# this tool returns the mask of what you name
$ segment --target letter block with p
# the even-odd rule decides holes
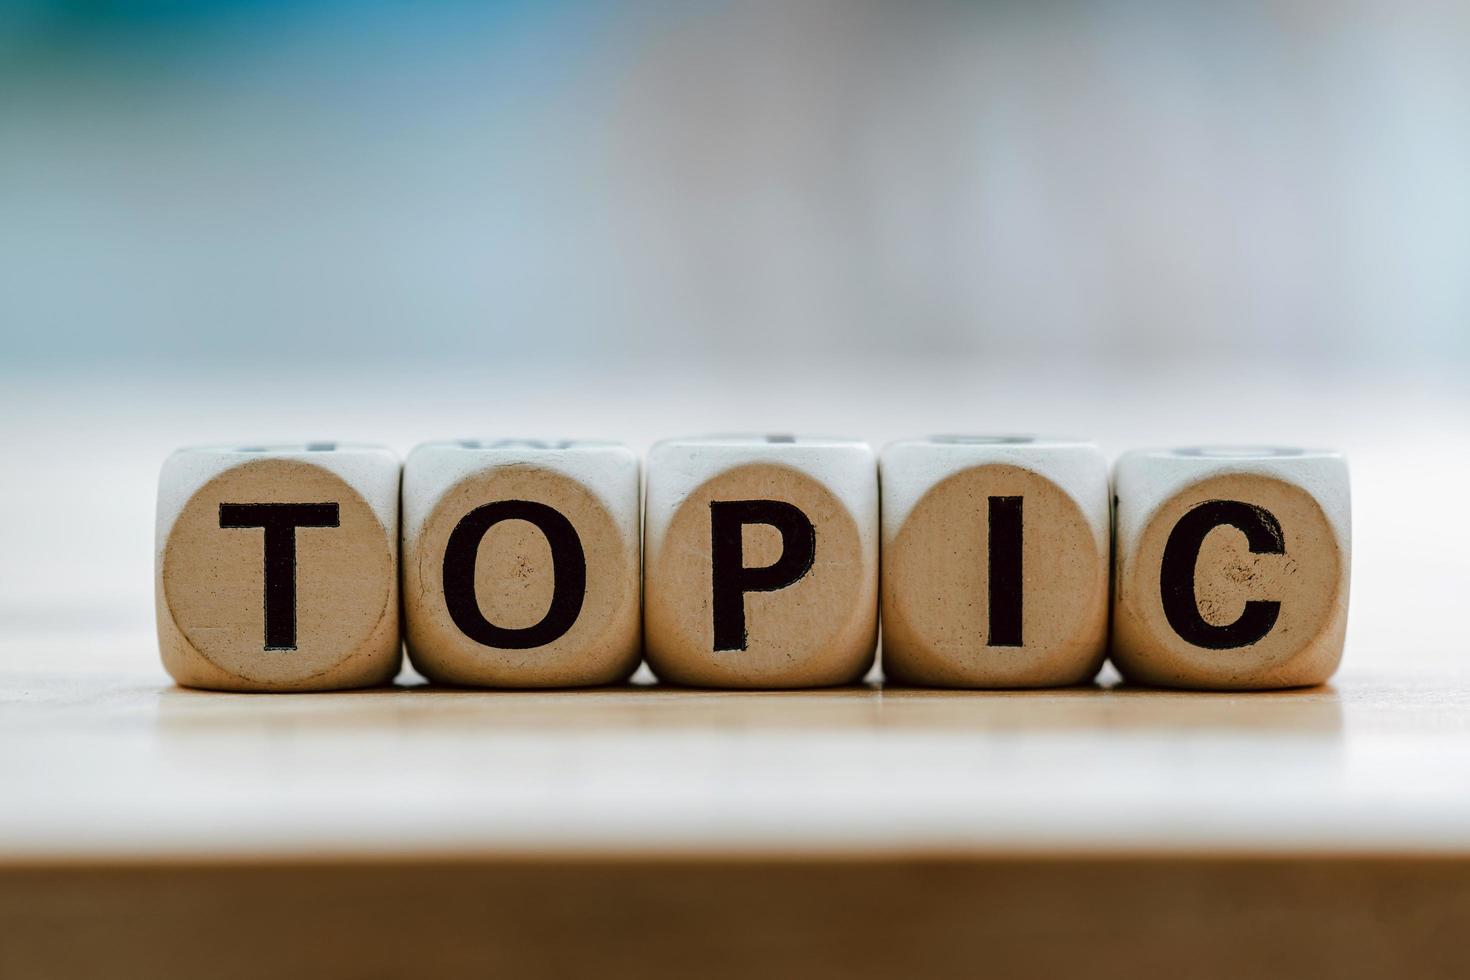
[[[390,451],[378,447],[312,443],[298,446],[190,449],[177,452],[164,463],[159,484],[156,554],[156,605],[161,656],[167,671],[183,686],[235,691],[301,691],[352,688],[384,683],[396,675],[401,663],[397,567],[399,462]]]
[[[434,681],[463,685],[505,688],[573,687],[623,681],[638,665],[640,632],[639,543],[639,460],[627,447],[612,443],[547,440],[466,440],[421,445],[405,461],[403,493],[403,588],[408,653],[415,668]]]
[[[1110,653],[1115,666],[1131,681],[1170,687],[1233,690],[1285,688],[1323,683],[1333,674],[1342,656],[1348,605],[1350,550],[1349,480],[1345,460],[1337,453],[1267,448],[1206,448],[1127,453],[1115,465],[1114,605]]]
[[[650,451],[644,523],[645,657],[662,680],[697,686],[739,688],[798,688],[853,683],[872,665],[876,645],[878,564],[878,492],[875,456],[867,443],[845,440],[754,436],[662,441]]]

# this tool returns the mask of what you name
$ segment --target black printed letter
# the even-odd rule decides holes
[[[335,503],[265,503],[243,504],[221,503],[219,510],[219,522],[221,529],[264,528],[264,650],[296,650],[296,529],[302,527],[339,527],[339,505]]]
[[[1284,554],[1284,537],[1277,518],[1264,508],[1235,500],[1213,500],[1201,503],[1184,515],[1170,533],[1161,561],[1160,584],[1163,607],[1168,622],[1181,637],[1192,644],[1209,649],[1228,649],[1250,645],[1264,637],[1274,626],[1280,611],[1279,601],[1248,600],[1242,613],[1234,622],[1223,626],[1211,625],[1200,615],[1195,588],[1195,568],[1202,543],[1209,532],[1218,526],[1231,525],[1244,533],[1252,554]]]
[[[712,600],[714,647],[715,651],[744,650],[747,643],[744,594],[753,591],[775,591],[794,584],[810,570],[814,562],[816,542],[814,525],[802,511],[790,503],[772,500],[711,501]],[[744,565],[742,531],[746,524],[765,524],[778,529],[782,540],[782,553],[775,563],[750,569]]]
[[[990,496],[989,501],[989,563],[988,567],[989,613],[988,646],[1022,646],[1022,571],[1022,496]]]
[[[463,633],[482,645],[505,649],[528,649],[547,645],[564,635],[574,624],[582,608],[586,591],[586,564],[584,551],[576,530],[564,514],[543,503],[519,500],[504,500],[480,506],[464,517],[449,535],[443,562],[444,599],[452,620]],[[475,588],[475,565],[480,543],[491,527],[505,520],[524,520],[536,526],[546,538],[552,555],[554,582],[551,605],[540,622],[525,628],[503,628],[488,621],[481,612]]]

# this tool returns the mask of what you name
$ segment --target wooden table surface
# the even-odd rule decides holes
[[[1454,940],[1470,909],[1470,688],[1463,611],[1470,595],[1470,524],[1463,516],[1470,457],[1470,403],[1460,379],[1266,377],[1246,392],[1229,371],[1128,387],[1129,376],[983,375],[861,367],[787,397],[790,378],[766,375],[732,396],[729,376],[695,377],[626,398],[621,377],[434,378],[383,400],[383,380],[293,399],[281,380],[260,412],[250,379],[36,379],[9,385],[0,400],[7,468],[0,614],[0,975],[367,975],[602,972],[721,975],[784,960],[805,974],[972,973],[980,957],[1026,976],[1079,966],[1108,977],[1188,960],[1187,976],[1334,967],[1340,975],[1456,975],[1470,964]],[[639,681],[619,689],[526,693],[432,689],[407,672],[393,689],[326,695],[225,695],[175,689],[157,664],[149,599],[152,479],[172,445],[218,439],[339,435],[409,448],[418,438],[494,434],[619,436],[642,447],[679,408],[680,430],[781,427],[854,432],[875,441],[934,430],[1098,430],[1103,447],[1227,440],[1337,444],[1350,453],[1355,501],[1354,585],[1346,662],[1330,686],[1276,694],[1194,694],[1128,689],[1108,669],[1095,687],[1025,693],[943,692],[882,687],[783,693],[686,692]],[[415,932],[436,937],[431,951],[398,943]]]

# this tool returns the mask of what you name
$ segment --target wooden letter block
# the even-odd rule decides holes
[[[876,642],[878,563],[878,490],[875,458],[869,445],[858,441],[755,436],[665,441],[654,446],[649,457],[644,532],[645,656],[659,678],[680,684],[733,688],[803,688],[857,682],[872,664]]]
[[[427,444],[411,453],[405,465],[403,495],[403,580],[408,653],[415,668],[434,681],[470,686],[540,688],[607,684],[625,679],[638,665],[640,640],[639,459],[626,447],[612,443],[505,440]]]
[[[1342,654],[1348,606],[1350,539],[1349,483],[1345,461],[1339,454],[1288,449],[1186,449],[1127,453],[1115,467],[1115,576],[1111,658],[1128,680],[1169,687],[1233,690],[1286,688],[1324,683],[1336,669]]]
[[[165,668],[180,685],[231,691],[309,691],[382,685],[395,677],[401,662],[397,560],[400,463],[390,451],[377,447],[315,443],[297,447],[184,449],[170,456],[161,471],[156,524],[156,609],[160,650]]]
[[[941,437],[926,441],[901,442],[885,448],[881,463],[883,668],[888,679],[917,685],[972,688],[1028,688],[1077,684],[1094,678],[1103,661],[1107,642],[1110,542],[1108,465],[1099,450],[1091,443],[1014,437]]]

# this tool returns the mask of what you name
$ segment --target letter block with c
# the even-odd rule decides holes
[[[165,668],[181,686],[233,691],[315,691],[373,686],[393,679],[401,664],[397,562],[400,463],[387,448],[312,442],[297,446],[184,449],[167,459],[160,474],[156,530],[155,594],[160,650]]]
[[[1270,689],[1314,685],[1328,680],[1341,660],[1347,618],[1350,556],[1349,474],[1341,454],[1274,448],[1205,448],[1127,453],[1117,461],[1114,472],[1115,513],[1113,622],[1110,649],[1113,662],[1129,680],[1169,687],[1230,690]]]
[[[528,440],[465,441],[422,444],[406,460],[403,489],[403,582],[407,649],[414,667],[432,680],[460,685],[505,688],[573,687],[613,683],[625,679],[638,665],[640,633],[639,542],[640,461],[629,449],[616,443]]]
[[[655,445],[649,456],[644,531],[645,657],[662,680],[697,686],[735,688],[800,688],[851,683],[861,679],[872,664],[876,645],[878,565],[878,489],[875,457],[869,445],[859,441],[766,436],[669,440]]]

